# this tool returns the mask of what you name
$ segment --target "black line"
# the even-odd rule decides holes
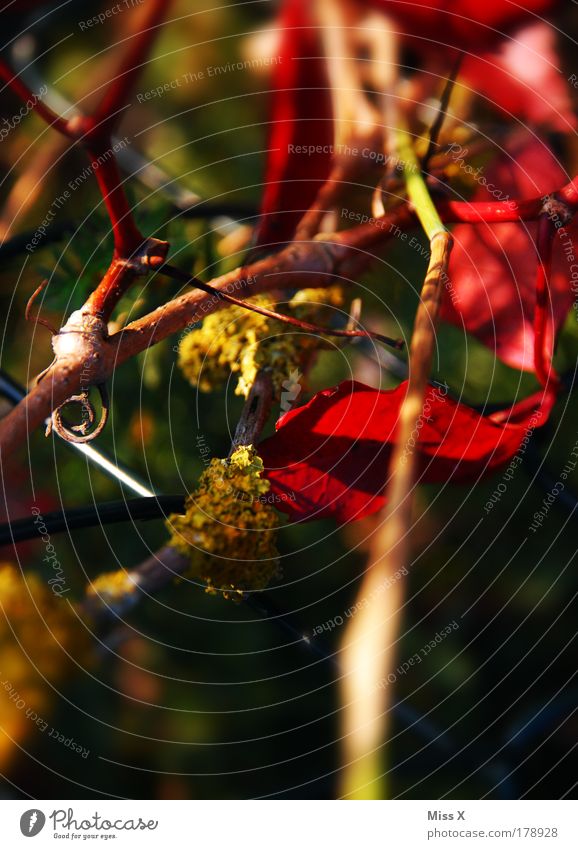
[[[184,510],[185,496],[167,495],[113,501],[50,512],[14,520],[0,526],[0,546],[37,538],[43,535],[129,521],[138,521],[162,518],[173,512],[180,513]]]

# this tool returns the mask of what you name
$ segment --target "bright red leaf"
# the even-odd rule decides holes
[[[323,183],[329,175],[333,134],[331,99],[324,58],[318,31],[312,27],[307,0],[285,0],[280,19],[282,30],[279,52],[281,59],[274,71],[269,151],[266,167],[266,185],[261,210],[261,222],[257,229],[256,241],[258,245],[288,241],[292,236],[299,220],[312,203]]]
[[[546,124],[556,130],[567,132],[576,126],[567,80],[561,71],[556,49],[556,38],[554,30],[546,24],[540,22],[525,26],[500,43],[493,52],[467,56],[461,68],[462,78],[479,93],[485,96],[491,104],[508,113],[535,124]]]
[[[547,14],[558,4],[556,0],[525,0],[524,4],[503,0],[434,0],[370,0],[371,5],[380,7],[403,26],[405,35],[425,39],[420,44],[420,49],[427,50],[429,41],[433,50],[442,45],[451,45],[465,50],[498,40],[509,30],[529,20],[535,20],[535,16]]]
[[[451,290],[446,293],[441,316],[457,326],[462,326],[496,353],[499,358],[512,367],[532,371],[534,367],[534,332],[533,327],[537,257],[534,245],[537,224],[512,223],[481,225],[459,225],[452,230],[455,242],[450,264]],[[475,200],[525,199],[554,191],[567,182],[568,177],[546,145],[533,138],[528,141],[527,137],[507,149],[486,171],[479,169],[478,179],[486,179],[489,188],[481,186],[474,196]],[[560,229],[555,239],[551,279],[552,311],[549,331],[550,347],[572,304],[570,277],[573,264],[578,261],[578,225],[574,221],[564,229]],[[467,174],[467,151],[455,150],[454,157]]]
[[[277,432],[259,446],[273,494],[277,497],[276,506],[296,521],[331,517],[340,522],[348,522],[374,513],[386,502],[384,491],[389,461],[395,441],[398,416],[407,388],[407,381],[391,391],[379,391],[355,381],[345,381],[338,386],[318,393],[307,405],[287,413],[277,422]],[[539,393],[504,413],[485,417],[469,407],[453,400],[440,387],[429,387],[423,413],[414,432],[415,444],[408,448],[418,452],[418,483],[475,481],[504,465],[513,457],[530,428],[543,424],[548,418],[554,400],[553,393]]]
[[[389,14],[397,25],[402,41],[412,44],[431,73],[445,75],[459,54],[463,50],[463,61],[460,74],[462,80],[496,108],[530,123],[544,123],[553,129],[567,132],[576,126],[569,86],[557,55],[556,31],[541,18],[561,5],[553,0],[536,0],[520,4],[506,0],[482,3],[477,0],[456,0],[444,3],[433,0],[418,2],[390,2],[386,0],[372,0],[372,5],[377,5]],[[425,88],[434,81],[424,78]]]

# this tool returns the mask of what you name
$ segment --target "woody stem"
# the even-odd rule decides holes
[[[553,383],[557,385],[560,381],[552,366],[552,341],[549,335],[549,318],[552,314],[550,281],[554,228],[550,219],[546,214],[542,214],[539,219],[536,246],[538,261],[536,275],[536,301],[534,319],[534,365],[537,378],[545,386]]]

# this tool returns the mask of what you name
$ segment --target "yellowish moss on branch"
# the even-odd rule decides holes
[[[88,587],[86,593],[88,599],[98,599],[102,603],[109,606],[114,606],[120,603],[126,604],[128,600],[137,594],[138,585],[134,577],[128,572],[122,569],[111,572],[104,573],[95,578]]]
[[[262,478],[263,463],[252,446],[239,446],[228,460],[213,459],[205,472],[201,476],[197,490],[187,499],[185,515],[172,515],[167,522],[171,535],[170,544],[191,559],[190,576],[200,578],[206,582],[208,593],[222,592],[225,597],[240,600],[245,591],[263,589],[278,575],[279,561],[276,546],[276,530],[278,526],[278,515],[268,500],[269,482]]]
[[[206,317],[201,328],[191,331],[182,341],[179,348],[179,365],[189,382],[202,391],[209,392],[221,387],[231,372],[239,375],[236,394],[247,396],[258,372],[265,367],[271,368],[274,394],[278,397],[289,374],[296,369],[304,371],[310,365],[315,353],[324,343],[316,334],[299,330],[274,319],[232,305]],[[260,295],[248,300],[258,306],[280,310],[302,321],[318,324],[331,318],[331,307],[338,308],[342,306],[344,299],[341,287],[335,286],[325,289],[301,289],[284,307],[279,307],[269,295]]]

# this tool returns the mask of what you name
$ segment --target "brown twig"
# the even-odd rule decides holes
[[[460,52],[447,79],[443,90],[438,112],[429,132],[429,140],[427,150],[421,164],[423,172],[427,173],[430,161],[435,154],[438,146],[438,140],[442,127],[444,123],[451,96],[463,59],[464,53]]]
[[[65,119],[57,115],[38,98],[34,97],[24,82],[12,72],[6,63],[0,60],[0,76],[20,98],[32,102],[34,110],[51,126],[72,141],[82,144],[90,158],[92,167],[110,219],[114,238],[114,255],[108,271],[85,305],[85,311],[107,320],[118,301],[139,274],[144,274],[165,260],[169,245],[156,239],[145,239],[134,219],[118,168],[112,144],[111,135],[122,114],[122,108],[141,69],[169,5],[167,0],[150,0],[141,14],[137,30],[128,48],[121,57],[118,69],[99,104],[91,115]]]
[[[128,570],[119,570],[115,574],[116,580],[105,581],[105,587],[101,589],[99,583],[96,589],[89,589],[81,606],[83,610],[100,629],[110,627],[111,618],[114,624],[118,624],[118,619],[123,617],[144,598],[155,594],[171,584],[174,579],[181,577],[190,565],[190,559],[170,546],[164,546],[137,566]]]
[[[164,546],[133,569],[126,570],[122,569],[103,577],[101,581],[97,580],[97,591],[89,587],[83,606],[86,613],[103,626],[110,622],[111,618],[115,621],[130,611],[143,598],[159,592],[171,584],[175,578],[182,576],[190,566],[190,559],[172,546]],[[252,445],[257,442],[270,414],[273,397],[273,385],[270,369],[262,369],[257,374],[246,401],[232,441],[229,458],[238,447],[245,445]]]
[[[303,331],[324,335],[346,338],[367,338],[372,339],[399,350],[405,345],[402,339],[395,339],[369,330],[355,330],[351,328],[342,329],[326,328],[319,325],[296,318],[235,297],[214,287],[210,284],[202,282],[179,269],[164,263],[159,269],[159,273],[164,274],[215,296],[229,304],[248,310],[283,323],[291,325]]]
[[[171,0],[149,0],[140,11],[140,17],[127,50],[121,55],[116,72],[111,75],[111,81],[100,102],[90,118],[90,128],[100,136],[108,139],[119,122],[123,107],[127,105],[133,86],[141,73],[146,59],[165,19]]]
[[[26,437],[26,433],[40,426],[49,415],[72,395],[81,391],[82,373],[90,373],[92,384],[104,383],[121,363],[222,307],[224,302],[215,294],[208,294],[198,290],[182,295],[132,323],[110,337],[106,336],[104,323],[95,317],[81,312],[54,338],[53,345],[59,349],[56,361],[46,372],[42,380],[0,423],[0,448],[6,458]],[[288,288],[325,286],[339,268],[347,268],[347,260],[359,254],[353,246],[336,239],[328,242],[315,241],[306,244],[290,245],[277,255],[266,258],[244,268],[239,268],[212,281],[212,287],[246,298],[267,290]],[[374,232],[364,230],[359,243],[375,238]]]
[[[344,706],[342,725],[344,766],[341,791],[342,796],[361,798],[380,798],[381,754],[392,700],[388,695],[388,672],[392,671],[401,621],[404,589],[409,559],[409,536],[416,469],[416,459],[411,439],[421,415],[435,347],[435,330],[452,243],[450,234],[440,232],[431,239],[431,257],[415,320],[409,354],[410,372],[407,392],[399,414],[396,443],[390,462],[387,478],[388,501],[372,535],[367,570],[358,592],[362,605],[357,617],[351,621],[345,631],[341,649],[344,674],[341,684]]]
[[[239,446],[253,445],[257,442],[270,414],[273,398],[273,384],[271,370],[266,368],[258,371],[248,396],[236,428],[229,454],[229,458]]]
[[[378,219],[329,236],[320,236],[309,242],[290,244],[279,253],[233,271],[210,282],[213,287],[246,298],[263,291],[304,286],[313,288],[327,285],[327,281],[338,274],[344,277],[372,259],[370,248],[394,239],[396,232],[417,226],[417,216],[407,203]],[[86,354],[93,369],[94,383],[106,381],[118,365],[221,307],[223,302],[216,296],[196,291],[180,296],[131,324],[105,341],[96,358]],[[83,361],[66,360],[48,369],[44,380],[0,422],[0,447],[6,457],[24,440],[27,433],[40,426],[53,410],[64,402],[69,395],[79,391]],[[436,206],[443,222],[467,221],[474,223],[483,222],[486,214],[490,221],[536,220],[544,204],[541,197],[520,203],[512,201],[505,203],[471,204],[464,202],[441,202]],[[578,210],[578,176],[554,195],[572,215]]]
[[[409,353],[409,375],[407,391],[400,410],[397,426],[396,446],[391,456],[388,491],[388,502],[382,519],[385,529],[382,540],[384,554],[388,556],[394,572],[408,563],[409,530],[411,526],[412,492],[415,484],[416,462],[415,451],[411,449],[412,435],[422,414],[424,400],[433,360],[436,337],[435,332],[452,244],[450,233],[438,233],[432,238],[430,262],[421,293],[421,299],[416,315]]]
[[[345,182],[349,179],[353,161],[352,157],[346,158],[342,157],[335,163],[327,180],[321,188],[314,203],[301,219],[296,229],[294,239],[297,241],[311,239],[317,234],[324,216],[333,209]]]

